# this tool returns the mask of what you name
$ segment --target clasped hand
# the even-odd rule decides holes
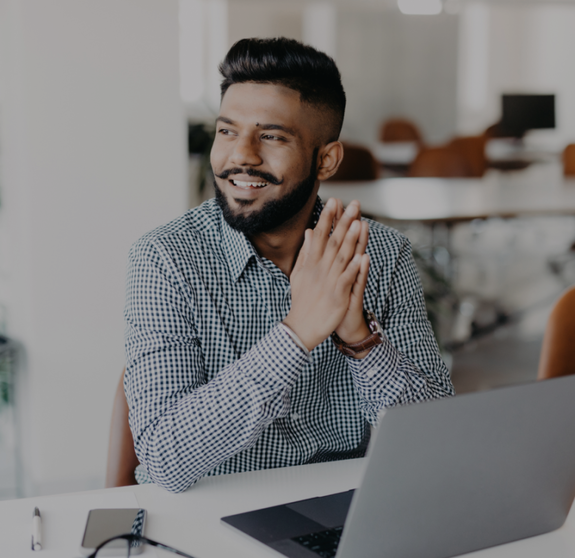
[[[294,331],[310,351],[322,342],[334,331],[347,343],[355,343],[367,337],[370,333],[363,317],[363,295],[367,281],[370,257],[365,253],[368,239],[368,224],[360,220],[360,203],[353,200],[344,212],[341,201],[330,198],[324,207],[315,229],[305,230],[305,239],[290,278],[292,297],[292,307],[284,323]]]

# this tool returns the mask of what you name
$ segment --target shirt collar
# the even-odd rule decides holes
[[[258,256],[253,246],[244,234],[231,227],[225,220],[221,211],[220,216],[222,235],[222,246],[231,274],[232,278],[236,283],[252,257],[258,258]]]
[[[220,210],[220,216],[222,235],[222,245],[234,282],[238,282],[237,281],[252,258],[260,258],[254,247],[244,234],[234,229],[228,224]],[[312,228],[315,228],[323,207],[323,203],[318,195],[312,214]]]
[[[317,196],[312,215],[312,228],[315,228],[319,219],[321,213],[323,209],[324,205],[320,197],[318,196]]]

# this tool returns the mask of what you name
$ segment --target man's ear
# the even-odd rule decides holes
[[[344,155],[344,149],[342,143],[338,141],[335,141],[327,144],[321,148],[318,154],[318,160],[317,179],[323,182],[335,174],[340,165]]]

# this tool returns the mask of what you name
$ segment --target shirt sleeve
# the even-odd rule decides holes
[[[371,424],[376,425],[378,416],[385,408],[453,395],[454,389],[447,369],[442,359],[427,315],[421,282],[411,252],[409,241],[405,238],[397,258],[389,286],[386,291],[382,284],[377,284],[376,308],[373,309],[384,330],[383,344],[375,346],[364,359],[347,358],[355,385],[360,397],[364,415]],[[376,274],[380,280],[386,274]]]
[[[124,385],[130,410],[130,423],[137,456],[152,481],[172,492],[181,492],[223,461],[254,444],[264,428],[272,421],[287,414],[290,406],[289,393],[308,358],[283,328],[275,327],[239,359],[222,370],[209,383],[204,374],[203,356],[192,317],[189,294],[183,290],[189,288],[170,264],[170,258],[162,252],[161,246],[141,242],[131,249],[128,265],[126,308],[125,312],[127,365]]]

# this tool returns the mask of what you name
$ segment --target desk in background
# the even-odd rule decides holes
[[[453,223],[493,217],[507,218],[534,215],[575,215],[575,179],[564,179],[559,165],[544,165],[535,165],[521,172],[503,173],[491,171],[482,178],[473,179],[443,178],[385,178],[372,181],[352,182],[326,182],[321,184],[319,194],[324,200],[330,197],[340,198],[346,205],[354,199],[359,200],[363,212],[378,218],[399,221],[440,222]]]
[[[111,502],[118,499],[122,493],[133,493],[140,506],[148,510],[148,524],[146,533],[150,538],[166,543],[191,554],[197,558],[219,558],[230,556],[237,558],[278,558],[279,554],[220,522],[222,516],[346,490],[357,487],[360,482],[365,461],[361,459],[351,460],[205,478],[185,493],[173,495],[153,485],[108,489],[83,493],[90,497],[98,497],[105,508],[107,499]],[[0,555],[15,558],[25,557],[48,558],[48,551],[59,551],[48,547],[40,553],[29,551],[31,515],[35,505],[41,508],[63,496],[48,497],[0,502]],[[566,524],[555,532],[465,555],[474,558],[572,558],[575,554],[575,514],[572,509]],[[70,531],[69,538],[77,549],[82,533]],[[77,558],[78,554],[70,551],[58,554],[62,558]],[[44,528],[49,531],[51,520],[48,515],[44,519]],[[158,551],[158,557],[172,555]],[[50,537],[45,536],[47,544]]]
[[[457,268],[453,263],[456,256],[452,248],[452,229],[455,224],[468,222],[478,219],[499,218],[510,219],[522,217],[559,215],[575,217],[575,178],[564,179],[561,166],[555,163],[533,165],[524,171],[505,173],[490,171],[482,178],[457,179],[437,178],[392,178],[360,182],[322,182],[319,193],[324,200],[330,197],[340,198],[346,205],[354,199],[360,200],[362,212],[379,220],[383,220],[401,229],[401,223],[417,222],[426,225],[429,230],[429,246],[433,254],[444,254],[443,273],[450,280],[455,281]],[[488,316],[493,316],[492,321],[482,323],[481,328],[485,331],[492,331],[507,321],[512,313],[524,309],[525,305],[515,309],[506,307],[500,297],[483,297],[467,289],[473,302],[471,311],[457,313],[457,323],[443,341],[457,344],[468,340],[472,332],[472,323],[476,318],[476,311],[483,304],[488,310]],[[559,276],[566,262],[571,261],[573,254],[566,252],[552,257],[548,260],[550,269]],[[435,257],[430,264],[436,266]],[[443,237],[443,242],[437,240]]]
[[[564,146],[554,145],[538,145],[532,141],[515,140],[510,138],[491,138],[485,142],[485,155],[487,166],[498,170],[509,171],[525,169],[534,163],[558,162]],[[405,141],[383,142],[379,141],[371,145],[371,151],[378,162],[384,167],[402,174],[407,174],[420,149],[420,143],[413,141]]]

